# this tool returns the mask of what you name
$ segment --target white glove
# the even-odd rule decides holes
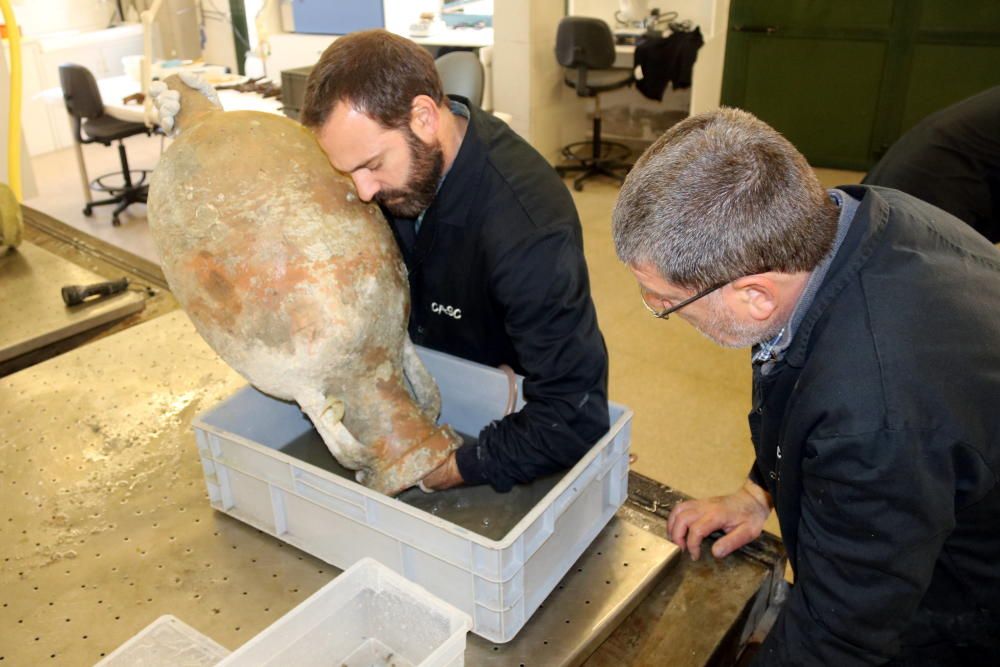
[[[180,95],[178,91],[169,89],[161,80],[150,83],[149,93],[157,110],[159,126],[169,135],[173,135],[176,114],[180,113]],[[198,74],[193,72],[182,71],[178,75],[184,84],[200,92],[215,106],[221,108],[221,104],[214,88]]]
[[[180,109],[179,92],[175,90],[171,90],[161,81],[155,81],[150,84],[149,90],[149,94],[157,111],[158,123],[163,130],[168,136],[172,134],[175,117]]]
[[[198,73],[187,71],[181,71],[179,74],[180,79],[188,86],[202,93],[214,106],[218,107],[222,106],[215,88],[205,80]]]

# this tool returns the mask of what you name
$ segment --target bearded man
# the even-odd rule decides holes
[[[642,155],[625,182],[614,210],[613,233],[617,254],[635,273],[645,306],[662,319],[674,312],[721,345],[753,348],[753,400],[748,422],[756,456],[747,482],[732,494],[678,504],[668,518],[668,536],[697,559],[704,539],[718,529],[727,533],[710,547],[719,559],[755,538],[774,507],[795,576],[793,590],[753,665],[997,665],[1000,643],[1000,251],[956,217],[899,191],[855,185],[825,191],[802,155],[774,129],[744,111],[723,109],[686,119],[669,130]]]
[[[433,59],[422,46],[383,30],[370,30],[337,38],[321,57],[308,78],[301,122],[313,130],[334,167],[352,177],[361,200],[378,203],[397,237],[408,270],[411,296],[409,331],[412,342],[491,366],[505,364],[524,375],[525,408],[485,427],[474,444],[465,445],[422,481],[426,489],[442,489],[461,484],[488,483],[500,491],[575,464],[608,429],[606,348],[597,323],[582,246],[582,229],[569,192],[550,165],[506,125],[461,97],[445,97]]]

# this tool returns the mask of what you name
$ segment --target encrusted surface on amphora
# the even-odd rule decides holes
[[[333,169],[310,131],[285,117],[257,112],[227,112],[207,107],[201,94],[168,79],[168,85],[182,91],[181,133],[162,157],[150,183],[148,219],[169,285],[200,333],[221,357],[263,392],[299,403],[341,465],[357,470],[358,481],[390,495],[411,486],[445,459],[460,441],[451,428],[434,424],[441,403],[437,388],[416,355],[406,333],[409,304],[405,268],[390,230],[377,207],[359,201],[351,180]]]

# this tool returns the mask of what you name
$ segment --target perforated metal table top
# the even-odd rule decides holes
[[[0,665],[91,665],[161,615],[170,612],[227,647],[239,646],[328,581],[338,570],[209,508],[190,423],[191,417],[246,383],[217,357],[194,331],[184,314],[178,311],[0,379],[0,539],[4,559],[0,583]]]
[[[63,285],[86,285],[106,281],[103,277],[26,241],[18,249],[0,255],[0,361],[6,360],[75,334],[128,315],[142,309],[145,297],[133,290],[72,307],[66,307],[61,298],[60,289]]]
[[[265,628],[339,573],[338,569],[236,520],[213,511],[208,502],[190,422],[193,416],[231,394],[246,382],[219,359],[198,336],[184,314],[177,311],[0,379],[0,542],[4,558],[0,576],[0,665],[92,665],[162,614],[172,614],[226,647],[235,648]],[[598,540],[610,540],[608,546],[592,549],[578,564],[587,573],[572,573],[552,598],[564,600],[562,609],[548,602],[523,631],[525,638],[499,648],[470,635],[470,652],[490,656],[490,664],[556,664],[604,635],[650,583],[668,558],[661,539],[633,528],[617,532],[613,525]],[[537,651],[528,640],[537,634]]]

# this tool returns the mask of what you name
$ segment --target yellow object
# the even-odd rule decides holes
[[[18,246],[22,239],[23,218],[20,205],[12,190],[5,183],[0,183],[0,254],[11,248]]]
[[[20,163],[20,149],[21,145],[20,132],[22,81],[22,71],[20,41],[20,33],[9,0],[0,0],[0,8],[3,14],[10,46],[11,63],[10,74],[10,109],[8,139],[8,171],[11,189],[19,202],[22,198]]]
[[[20,33],[9,0],[0,0],[0,9],[3,15],[10,47],[11,60],[10,73],[10,110],[7,146],[8,174],[10,186],[0,183],[0,252],[19,245],[22,238],[23,221],[20,203],[22,196],[20,161],[21,135],[20,121],[21,117],[22,73],[20,42]]]
[[[141,12],[140,17],[143,28],[143,59],[141,65],[141,90],[145,97],[144,102],[144,121],[147,127],[153,128],[156,124],[157,119],[154,113],[152,98],[149,91],[152,78],[153,49],[152,24],[164,0],[153,0],[152,6]],[[1,3],[8,0],[0,0]]]

